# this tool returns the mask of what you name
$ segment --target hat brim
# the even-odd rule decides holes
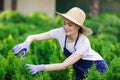
[[[56,13],[62,17],[67,19],[74,23],[82,28],[83,28],[84,33],[83,31],[83,33],[88,34],[92,34],[94,32],[89,28],[84,26],[79,23],[73,18],[70,16],[69,15],[57,12]]]

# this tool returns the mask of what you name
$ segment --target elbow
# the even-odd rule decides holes
[[[68,68],[64,66],[62,69],[62,70],[66,70]]]
[[[62,70],[64,70],[68,68],[69,66],[64,64],[63,62],[62,65]]]

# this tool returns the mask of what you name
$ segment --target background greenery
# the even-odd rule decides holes
[[[67,69],[63,71],[55,71],[51,72],[47,71],[41,72],[39,74],[35,75],[34,76],[30,75],[29,70],[25,68],[25,64],[27,63],[34,64],[45,64],[62,62],[65,58],[63,54],[57,41],[53,39],[53,40],[42,41],[34,42],[31,44],[29,53],[24,58],[24,60],[21,60],[21,56],[23,54],[21,51],[21,54],[17,56],[15,56],[12,50],[12,49],[15,45],[24,41],[28,35],[32,34],[36,34],[51,30],[51,29],[59,27],[63,26],[62,25],[62,21],[61,17],[55,15],[54,19],[43,13],[32,13],[27,16],[25,16],[15,11],[5,11],[1,13],[0,14],[0,80],[64,80],[75,80],[74,76],[74,72],[71,65],[68,69]],[[120,30],[119,32],[120,26],[120,15],[116,14],[109,14],[105,13],[98,16],[90,18],[88,17],[84,25],[88,26],[89,27],[93,29],[94,34],[87,37],[90,39],[92,48],[99,52],[107,62],[109,66],[109,70],[103,74],[101,76],[101,74],[97,72],[95,67],[91,67],[93,68],[89,70],[86,80],[119,80],[120,78],[120,62],[119,64],[120,58],[120,49],[119,51],[120,45]]]

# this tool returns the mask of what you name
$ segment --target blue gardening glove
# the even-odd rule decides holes
[[[24,56],[28,53],[29,49],[30,43],[29,41],[25,41],[25,42],[15,45],[15,47],[13,49],[14,54],[17,55],[18,55],[20,51],[24,51],[23,57]]]
[[[26,64],[25,66],[29,68],[32,75],[38,74],[37,73],[45,70],[45,68],[44,64],[38,65]]]

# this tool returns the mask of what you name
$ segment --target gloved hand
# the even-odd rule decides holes
[[[29,49],[30,43],[29,41],[25,41],[25,42],[18,44],[13,48],[13,51],[15,55],[18,55],[19,52],[23,50],[24,52],[23,56],[24,56],[28,53]]]
[[[29,68],[31,72],[32,75],[36,74],[41,71],[44,71],[45,69],[45,68],[44,64],[38,65],[26,64],[25,66]]]

